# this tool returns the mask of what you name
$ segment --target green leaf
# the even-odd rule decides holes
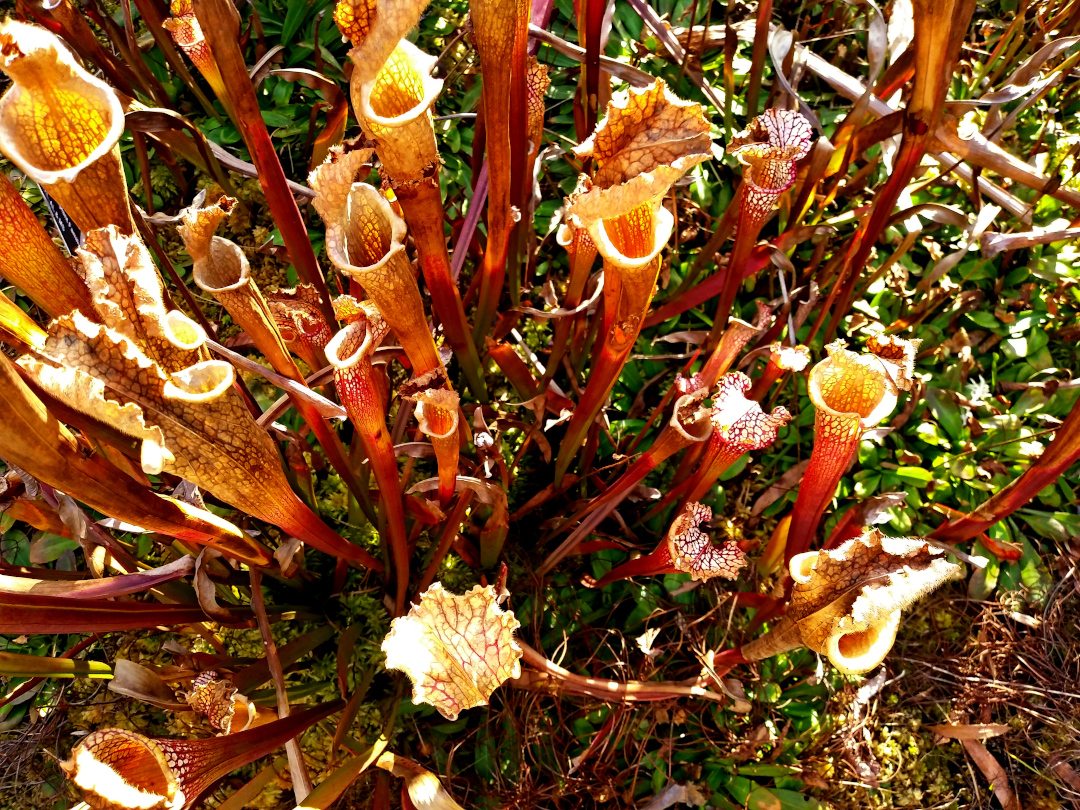
[[[733,776],[728,782],[727,789],[732,796],[740,805],[745,806],[749,797],[756,787],[755,783],[743,777],[737,776]]]
[[[855,476],[856,481],[854,489],[855,496],[860,499],[864,499],[874,494],[878,489],[882,479],[881,475],[871,470],[861,470]]]
[[[738,772],[740,775],[764,777],[769,777],[786,776],[800,772],[792,767],[758,763],[751,763],[738,766]]]
[[[1005,325],[992,313],[984,310],[976,310],[966,314],[968,318],[980,327],[995,331],[999,331],[1003,329]]]
[[[29,537],[22,530],[14,529],[4,534],[0,541],[0,553],[5,561],[10,564],[26,566],[31,564],[29,555],[30,543]]]
[[[719,481],[724,482],[733,479],[745,469],[751,459],[749,453],[743,455],[724,471],[719,477]]]
[[[285,19],[282,25],[281,36],[281,45],[288,45],[291,41],[301,26],[308,10],[308,4],[304,2],[298,2],[295,0],[288,4],[288,8]]]
[[[1080,535],[1080,516],[1063,512],[1047,513],[1024,509],[1016,514],[1030,527],[1041,536],[1060,542],[1065,542],[1072,536]]]
[[[782,697],[782,690],[778,683],[766,682],[761,685],[758,690],[760,699],[766,703],[775,703]]]
[[[927,388],[925,396],[927,402],[937,421],[949,436],[955,440],[960,438],[964,426],[962,414],[958,406],[948,392],[938,388]]]
[[[745,802],[746,810],[819,810],[825,807],[816,800],[794,791],[771,788],[758,787],[750,793]]]
[[[265,110],[260,112],[265,124],[269,127],[287,127],[295,122],[288,117],[279,113]]]
[[[431,726],[432,731],[447,735],[451,735],[463,731],[467,725],[469,719],[462,716],[459,720],[452,722],[441,723]]]
[[[66,551],[78,549],[79,545],[76,541],[46,533],[32,542],[29,553],[30,561],[32,565],[41,565],[54,562]]]
[[[988,560],[988,564],[983,569],[976,569],[972,575],[968,585],[968,594],[971,599],[982,601],[990,597],[996,589],[1001,569],[1000,562],[977,541],[973,546],[973,555],[982,556]]]
[[[1035,548],[1026,538],[1021,536],[1020,541],[1023,548],[1023,555],[1019,563],[1020,567],[1020,580],[1022,584],[1028,591],[1030,603],[1043,604],[1053,585],[1053,580],[1042,561]]]
[[[940,447],[950,447],[949,439],[944,435],[938,425],[933,422],[927,421],[922,421],[915,428],[916,436],[923,442]]]
[[[113,675],[112,668],[107,664],[100,662],[46,657],[13,653],[0,653],[0,675],[7,677],[52,677],[71,678],[82,677],[94,679],[111,679]]]
[[[933,475],[928,471],[920,467],[908,466],[901,466],[893,472],[904,482],[919,487],[926,487],[933,479]]]

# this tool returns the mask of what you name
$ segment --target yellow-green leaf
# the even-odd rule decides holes
[[[84,677],[94,679],[109,679],[113,677],[112,668],[107,664],[100,662],[47,657],[12,653],[0,653],[0,675],[7,677],[58,677],[69,678]]]

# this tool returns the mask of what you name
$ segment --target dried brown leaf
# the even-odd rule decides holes
[[[976,765],[990,784],[996,797],[1004,810],[1022,810],[1020,802],[1010,786],[1007,774],[998,762],[980,741],[969,739],[960,739],[966,752]]]
[[[134,662],[118,658],[113,665],[113,678],[107,686],[110,691],[132,698],[169,711],[185,711],[188,705],[177,700],[173,692],[155,671]]]
[[[932,732],[951,739],[962,740],[981,740],[1003,735],[1012,730],[1008,725],[1000,724],[951,724],[929,725],[923,727]]]

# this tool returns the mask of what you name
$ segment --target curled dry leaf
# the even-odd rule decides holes
[[[25,593],[73,598],[98,598],[142,592],[156,582],[151,578],[141,578],[138,574],[126,575],[135,579],[129,584],[124,577],[111,577],[74,582],[66,580],[55,581],[24,576],[7,576],[0,573],[0,593]],[[38,536],[29,546],[29,561],[33,566],[53,562],[66,546],[57,547],[51,535],[57,535],[57,531],[49,531],[50,528],[57,529],[60,537],[74,540],[67,528],[48,511],[49,506],[26,500],[17,500],[0,504],[0,513],[11,519],[25,522],[48,533]],[[181,573],[161,578],[166,581],[177,578]],[[95,548],[92,544],[88,544],[91,549]]]
[[[106,327],[130,341],[167,373],[172,373],[209,359],[210,355],[204,345],[206,335],[201,327],[178,310],[166,310],[163,298],[163,284],[146,248],[137,238],[122,234],[114,225],[86,233],[84,247],[77,252],[97,316]]]
[[[208,570],[209,564],[222,556],[219,552],[212,548],[207,547],[202,550],[197,558],[194,572],[193,585],[200,608],[211,618],[217,621],[227,621],[230,615],[228,610],[218,604],[217,599],[216,584],[211,580]]]
[[[428,588],[406,616],[394,619],[389,633],[382,643],[387,669],[403,670],[413,682],[413,702],[432,704],[447,720],[455,720],[462,710],[486,704],[492,692],[508,679],[520,676],[522,651],[514,638],[514,632],[520,625],[514,615],[499,606],[495,588],[478,586],[463,595],[451,594],[437,581]]]
[[[289,537],[274,551],[274,558],[280,568],[283,576],[290,578],[294,577],[302,568],[304,560],[304,543],[296,537]]]
[[[136,699],[162,709],[173,711],[181,711],[187,709],[186,704],[178,702],[173,692],[155,671],[126,659],[117,659],[113,666],[113,677],[107,686],[110,691]]]
[[[801,553],[790,561],[790,572],[795,583],[787,613],[774,630],[742,648],[742,655],[749,660],[759,660],[802,645],[823,654],[843,673],[859,674],[875,668],[891,649],[900,621],[901,611],[948,581],[962,575],[960,566],[948,561],[941,550],[917,538],[891,538],[872,528],[834,550]]]
[[[836,524],[823,548],[834,548],[862,533],[866,528],[886,523],[892,519],[888,511],[895,507],[901,507],[906,502],[907,492],[890,492],[862,500],[844,513]]]
[[[325,109],[326,121],[325,127],[312,142],[312,149],[309,161],[309,169],[313,169],[324,161],[330,148],[341,143],[348,121],[348,99],[335,82],[321,73],[303,68],[273,70],[270,74],[289,81],[297,82],[305,87],[320,92],[326,101],[315,104],[315,108],[321,106]]]
[[[1022,810],[1020,802],[1010,785],[1007,773],[997,760],[987,749],[983,742],[972,739],[960,739],[967,754],[975,763],[992,788],[996,798],[1000,803],[1003,810]]]
[[[950,739],[965,740],[981,740],[1003,735],[1008,733],[1012,730],[1010,726],[1003,724],[966,724],[949,723],[937,725],[926,725],[922,728]]]

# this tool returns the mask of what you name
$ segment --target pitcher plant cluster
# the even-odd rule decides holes
[[[548,73],[530,52],[530,4],[516,0],[471,0],[472,36],[482,80],[483,138],[476,138],[473,226],[485,226],[471,260],[452,261],[433,108],[443,89],[438,60],[409,41],[426,0],[340,0],[332,18],[351,47],[348,95],[357,126],[335,125],[318,138],[306,186],[289,185],[265,128],[239,49],[237,11],[224,0],[175,0],[158,25],[174,71],[195,67],[241,134],[299,282],[293,289],[262,288],[251,271],[249,251],[217,233],[244,204],[230,193],[192,196],[176,216],[151,215],[129,194],[119,148],[126,126],[142,144],[213,174],[215,152],[118,64],[95,65],[72,17],[47,8],[36,22],[9,18],[0,25],[0,66],[12,82],[0,102],[0,152],[64,212],[81,235],[72,257],[63,254],[8,177],[0,177],[0,273],[26,306],[0,295],[0,449],[9,485],[0,492],[10,516],[79,541],[92,579],[59,588],[50,568],[30,567],[0,577],[0,633],[97,633],[159,627],[259,627],[267,646],[265,670],[258,678],[239,666],[210,667],[178,651],[175,666],[153,669],[122,660],[105,669],[114,690],[172,711],[198,710],[220,734],[207,739],[152,739],[129,730],[101,728],[81,739],[61,767],[91,808],[188,808],[234,769],[285,746],[298,806],[326,807],[372,765],[398,778],[416,806],[456,806],[434,774],[389,749],[389,736],[358,747],[317,787],[309,778],[297,739],[314,724],[340,714],[337,743],[348,735],[359,697],[341,677],[342,701],[292,711],[269,618],[289,611],[263,603],[263,578],[300,589],[318,571],[327,597],[359,570],[394,619],[381,649],[399,692],[453,720],[510,686],[628,702],[685,698],[724,701],[717,680],[724,671],[802,646],[818,652],[844,674],[867,673],[889,655],[904,608],[963,571],[941,541],[962,542],[1023,504],[1080,453],[1076,412],[1021,481],[928,538],[887,538],[857,504],[836,543],[822,536],[823,521],[863,442],[913,391],[919,341],[882,331],[855,351],[843,340],[811,342],[842,300],[842,276],[815,312],[789,297],[758,304],[752,323],[741,319],[744,283],[767,273],[773,245],[758,240],[780,207],[788,217],[821,179],[811,120],[785,105],[765,110],[725,144],[742,176],[726,226],[734,239],[715,276],[699,283],[717,302],[712,323],[611,475],[599,457],[611,443],[611,397],[656,315],[653,300],[679,247],[678,196],[702,163],[723,158],[716,111],[678,97],[662,79],[639,83],[601,107],[595,95],[575,102],[595,124],[565,155],[580,175],[563,208],[555,239],[569,269],[545,311],[521,306],[535,265],[535,215]],[[540,579],[572,571],[599,548],[627,554],[602,577],[576,576],[582,587],[605,588],[620,580],[684,573],[725,593],[754,560],[762,589],[735,593],[770,630],[740,646],[715,651],[696,683],[598,681],[566,670],[529,645],[508,601],[506,564],[524,559]],[[814,411],[812,450],[793,505],[763,548],[704,503],[742,459],[760,459],[794,423],[776,395],[787,386]],[[316,450],[347,494],[350,520],[371,525],[366,536],[333,527],[313,495],[309,462]],[[437,579],[451,549],[481,574],[481,585],[456,595]],[[192,262],[193,291],[180,280],[157,239],[174,228]],[[153,568],[134,556],[125,532],[148,533],[172,561]],[[646,483],[660,487],[635,526],[640,547],[617,539]],[[942,12],[917,5],[915,38],[933,52]],[[518,544],[532,511],[561,506],[530,544]],[[553,323],[539,354],[520,339],[532,317]],[[942,101],[921,93],[906,114],[936,123]],[[261,377],[281,393],[278,402],[262,407],[244,382]],[[538,458],[527,474],[529,502],[510,500],[527,449]],[[277,709],[258,706],[244,694],[273,680]],[[306,222],[325,230],[325,266],[313,252]],[[228,348],[218,334],[225,317],[247,340]],[[922,130],[912,129],[902,150],[924,150]],[[643,523],[659,518],[668,528],[649,540]],[[878,235],[862,227],[850,257]],[[583,84],[595,85],[598,62],[587,62]],[[221,314],[217,324],[201,308],[212,302]],[[804,346],[796,336],[817,317]],[[152,592],[157,603],[122,598]],[[296,430],[281,421],[294,409]]]

